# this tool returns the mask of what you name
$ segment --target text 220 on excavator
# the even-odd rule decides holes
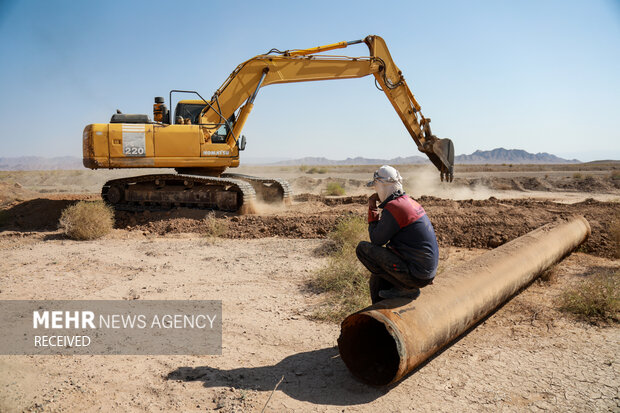
[[[426,154],[440,172],[441,179],[451,181],[453,177],[454,148],[451,139],[439,139],[431,133],[430,119],[423,116],[419,106],[400,71],[393,61],[384,40],[378,36],[371,35],[362,40],[343,42],[308,49],[280,51],[275,49],[246,61],[238,66],[208,101],[194,91],[170,91],[170,102],[174,93],[193,93],[200,99],[182,100],[177,104],[172,120],[162,97],[155,98],[153,122],[145,115],[115,113],[109,124],[91,124],[85,127],[83,134],[83,163],[86,168],[175,168],[177,174],[146,175],[112,180],[105,183],[102,190],[102,199],[119,209],[138,210],[167,208],[178,206],[235,211],[242,213],[253,212],[253,202],[257,197],[269,202],[290,202],[291,192],[287,182],[279,179],[269,179],[237,174],[223,173],[227,168],[239,166],[239,152],[245,148],[246,140],[241,132],[260,88],[267,85],[282,83],[357,78],[373,74],[377,87],[385,93],[420,151]],[[369,57],[354,57],[318,55],[322,52],[342,48],[363,42],[369,47]]]

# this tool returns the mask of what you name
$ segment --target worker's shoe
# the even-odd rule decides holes
[[[402,289],[393,288],[386,290],[380,290],[378,293],[379,297],[386,299],[399,298],[404,298],[413,299],[417,298],[420,294],[420,290],[418,288],[408,289]]]

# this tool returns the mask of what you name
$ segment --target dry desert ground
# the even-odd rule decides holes
[[[244,167],[238,172],[287,178],[296,193],[294,204],[287,208],[263,206],[256,215],[215,214],[215,219],[226,222],[227,231],[218,238],[207,236],[203,223],[209,212],[185,209],[142,213],[116,212],[114,232],[95,241],[72,241],[57,228],[61,210],[81,199],[99,199],[98,190],[107,179],[132,175],[137,171],[0,171],[0,298],[4,300],[27,299],[103,300],[210,299],[223,301],[223,355],[195,356],[0,356],[0,411],[106,412],[111,411],[262,411],[272,412],[529,411],[620,411],[620,330],[616,322],[590,323],[559,311],[558,300],[565,290],[596,274],[617,274],[620,267],[613,225],[620,219],[620,163],[570,165],[457,165],[455,183],[441,183],[429,166],[400,166],[408,193],[420,201],[434,224],[440,245],[442,270],[449,269],[559,217],[581,214],[589,220],[593,234],[585,244],[553,268],[553,278],[535,281],[477,326],[393,387],[371,387],[357,381],[340,361],[336,343],[340,329],[338,323],[318,321],[310,316],[323,298],[304,286],[328,260],[321,250],[339,217],[365,214],[368,192],[363,186],[376,166],[282,167]],[[326,196],[325,189],[328,182],[337,182],[347,191],[343,197]]]

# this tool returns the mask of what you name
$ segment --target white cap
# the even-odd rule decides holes
[[[398,171],[394,168],[388,165],[384,165],[375,171],[373,176],[373,180],[366,184],[367,187],[372,187],[376,182],[387,183],[402,183],[402,178]]]

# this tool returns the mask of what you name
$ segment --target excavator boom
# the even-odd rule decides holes
[[[451,181],[453,177],[454,151],[452,141],[448,139],[438,139],[430,130],[430,119],[423,116],[419,105],[399,69],[394,62],[382,37],[371,35],[362,40],[343,42],[301,50],[280,51],[273,49],[267,54],[257,56],[239,65],[215,93],[209,105],[205,108],[203,122],[215,124],[230,116],[241,107],[237,123],[233,131],[233,139],[238,136],[252,108],[254,98],[261,87],[273,84],[338,79],[357,78],[373,74],[379,89],[384,92],[420,151],[426,154],[441,173],[441,178]],[[366,57],[327,56],[316,53],[343,48],[363,42],[368,46],[370,54]],[[212,110],[216,105],[221,108],[221,112]]]
[[[430,130],[430,118],[426,118],[422,115],[420,106],[408,86],[401,72],[395,64],[383,39],[378,36],[369,36],[364,40],[370,50],[370,55],[381,62],[381,69],[373,74],[376,80],[398,114],[406,128],[417,145],[419,151],[425,153],[440,172],[441,179],[451,182],[453,178],[454,152],[453,142],[449,139],[438,139]]]

